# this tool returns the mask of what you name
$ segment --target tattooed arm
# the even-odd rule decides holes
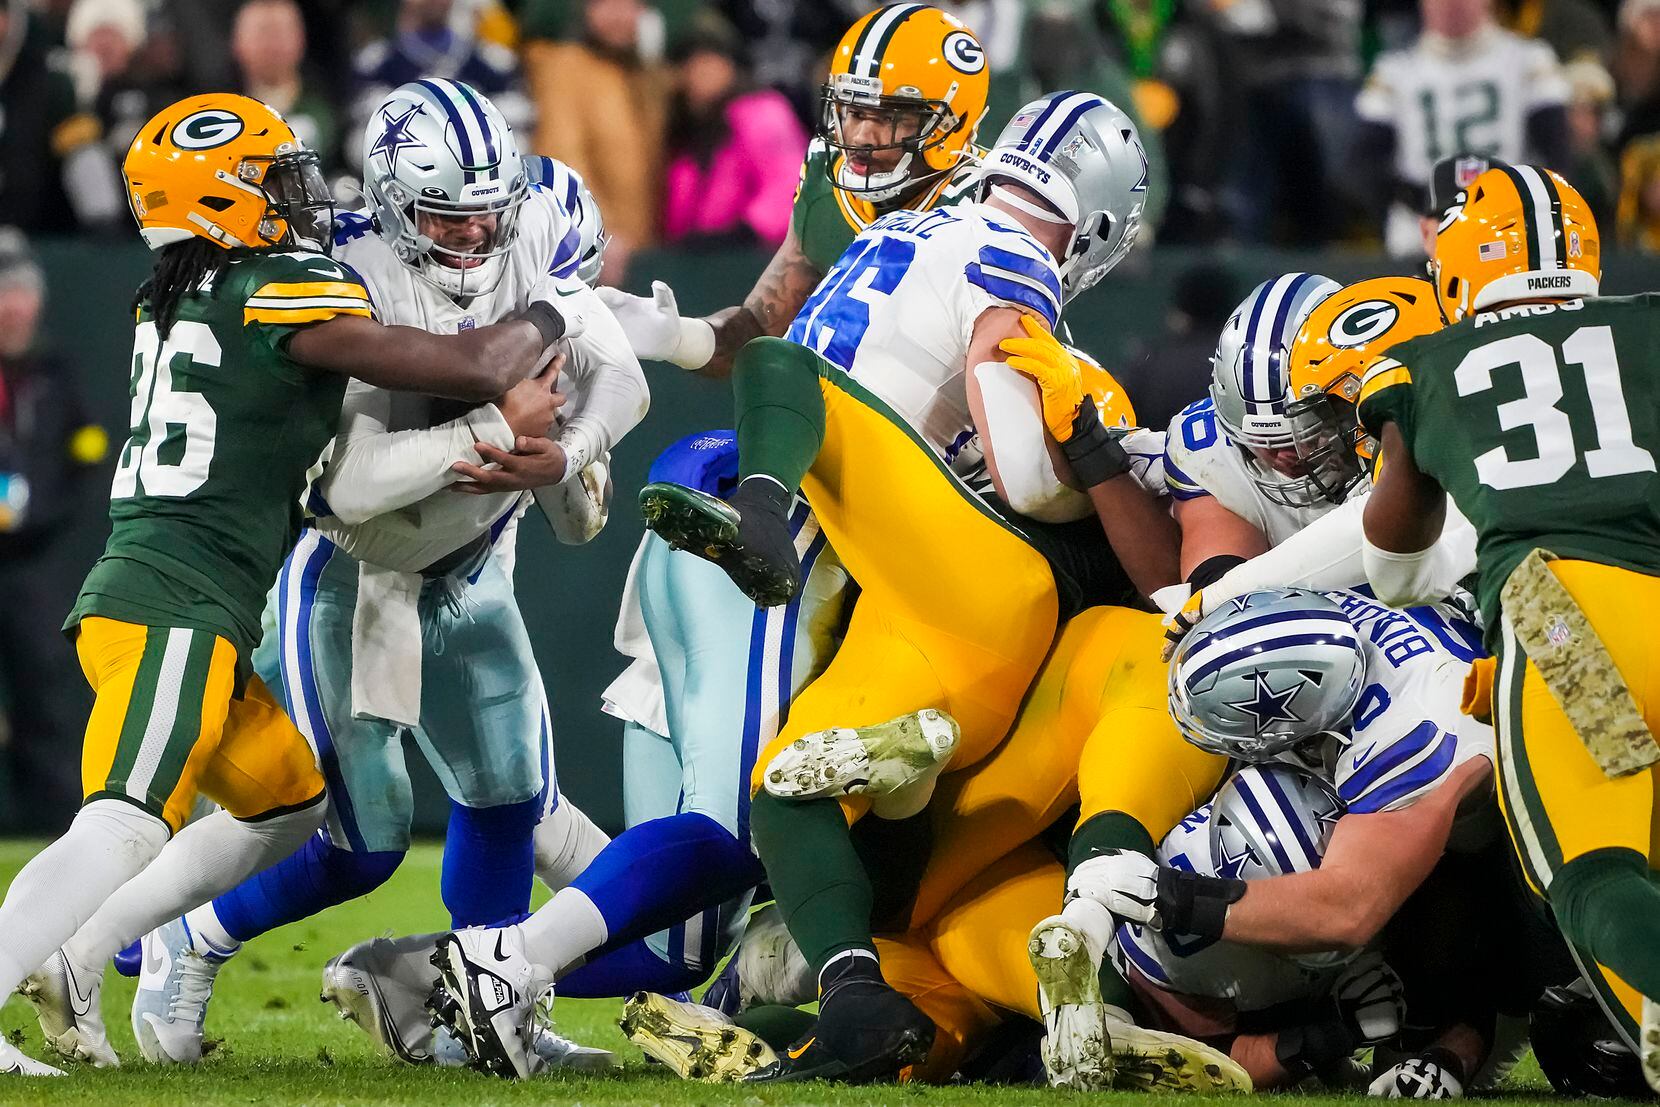
[[[722,377],[728,375],[737,352],[751,339],[763,335],[782,336],[824,274],[804,255],[793,227],[742,304],[715,313],[706,319],[715,332],[715,354],[701,371],[711,376]]]

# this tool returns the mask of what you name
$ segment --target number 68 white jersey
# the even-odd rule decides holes
[[[990,307],[1012,307],[1040,317],[1053,329],[1058,320],[1062,300],[1060,275],[1052,254],[1002,212],[977,202],[923,212],[897,211],[880,218],[853,241],[802,308],[785,337],[816,351],[886,403],[949,463],[974,436],[965,380],[969,344],[977,318]]]

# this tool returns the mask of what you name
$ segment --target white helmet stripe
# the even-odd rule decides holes
[[[1553,217],[1551,198],[1538,168],[1527,165],[1513,166],[1517,175],[1526,187],[1525,201],[1531,205],[1537,234],[1539,253],[1536,267],[1541,270],[1562,268],[1556,236],[1556,221]]]
[[[881,49],[893,25],[906,17],[912,12],[921,8],[921,4],[899,4],[889,8],[873,22],[864,35],[859,52],[855,57],[850,68],[855,75],[873,78],[880,77]]]

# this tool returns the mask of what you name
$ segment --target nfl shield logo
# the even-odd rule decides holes
[[[1546,630],[1546,639],[1554,647],[1560,649],[1569,643],[1572,639],[1573,635],[1565,620],[1559,615],[1556,615]]]
[[[1454,164],[1454,176],[1456,187],[1462,189],[1466,187],[1490,167],[1486,158],[1475,156],[1465,156],[1457,158]]]
[[[475,329],[476,325],[476,319],[470,315],[462,318],[458,325],[458,332],[463,332]]]

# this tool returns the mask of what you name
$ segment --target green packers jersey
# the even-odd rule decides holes
[[[131,390],[132,429],[119,458],[111,495],[112,532],[102,556],[89,573],[65,628],[94,615],[140,624],[204,629],[224,637],[237,648],[243,668],[258,638],[265,597],[300,530],[302,495],[308,474],[336,433],[346,380],[341,374],[305,368],[286,355],[286,342],[296,328],[343,314],[371,315],[369,296],[356,275],[322,255],[300,252],[238,255],[207,287],[184,295],[167,337],[162,339],[147,303],[137,315]]]
[[[1404,343],[1368,372],[1359,403],[1360,419],[1372,434],[1394,421],[1416,465],[1443,487],[1478,532],[1478,595],[1490,643],[1498,623],[1500,589],[1511,571],[1535,547],[1569,559],[1595,561],[1660,576],[1660,486],[1655,467],[1660,448],[1660,294],[1625,298],[1594,298],[1489,311],[1443,331]]]
[[[834,154],[821,138],[814,138],[804,159],[792,213],[792,228],[804,254],[823,274],[829,271],[855,237],[882,215],[901,206],[922,211],[972,198],[978,178],[978,155],[984,152],[972,147],[955,170],[933,183],[909,203],[877,205],[832,184]]]

